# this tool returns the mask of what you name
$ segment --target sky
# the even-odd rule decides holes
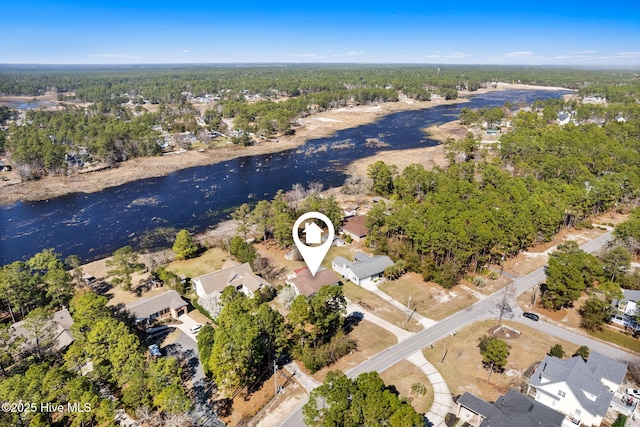
[[[640,67],[640,2],[633,0],[594,3],[588,0],[480,1],[425,0],[418,2],[398,0],[287,1],[197,0],[173,1],[91,1],[22,1],[3,2],[0,29],[3,35],[0,47],[0,64],[155,64],[178,63],[396,63],[612,66]]]

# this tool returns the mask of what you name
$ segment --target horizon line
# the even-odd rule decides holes
[[[466,66],[489,67],[521,67],[540,68],[544,67],[555,68],[622,69],[636,70],[640,71],[640,64],[611,64],[607,65],[599,64],[541,64],[507,63],[502,64],[492,63],[439,63],[409,62],[285,62],[238,61],[234,62],[171,62],[137,63],[4,63],[0,62],[0,67],[124,67],[128,66],[139,67],[198,66],[228,66],[249,65],[272,66],[324,66],[329,65],[338,66]]]

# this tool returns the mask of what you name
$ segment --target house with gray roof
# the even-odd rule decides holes
[[[562,413],[576,425],[593,426],[600,425],[611,404],[614,394],[619,388],[624,378],[627,368],[626,364],[614,360],[595,352],[591,352],[586,362],[579,355],[568,359],[562,359],[547,355],[538,366],[529,380],[527,394],[539,402]]]
[[[134,315],[136,323],[141,323],[145,322],[149,324],[156,320],[160,320],[169,317],[176,319],[181,315],[188,313],[188,304],[180,296],[176,290],[170,290],[151,297],[144,297],[136,300],[124,306],[128,312]]]
[[[640,331],[640,325],[635,321],[635,316],[638,311],[640,303],[640,290],[626,290],[626,289],[622,291],[623,293],[623,298],[619,299],[614,299],[611,304],[613,308],[611,320],[612,323],[622,326],[626,329],[630,329],[636,331]]]
[[[257,290],[271,286],[271,284],[254,273],[249,263],[239,264],[228,260],[223,266],[221,270],[206,274],[193,279],[196,294],[201,298],[222,293],[224,289],[231,286],[251,298]]]
[[[67,348],[74,340],[71,331],[71,326],[74,322],[67,308],[65,308],[54,313],[50,317],[42,327],[38,328],[39,335],[38,340],[46,342],[46,348],[59,352]],[[28,325],[24,319],[11,325],[10,332],[14,337],[23,340],[18,351],[29,353],[36,347],[36,339],[34,336],[34,331]],[[39,342],[41,348],[43,343]]]
[[[537,402],[531,398],[512,389],[504,395],[499,396],[497,400],[492,404],[468,392],[459,397],[457,402],[457,416],[463,421],[474,427],[515,427],[514,420],[517,420],[517,427],[561,427],[565,418],[563,414],[542,404]]]
[[[387,256],[378,255],[370,256],[358,251],[354,256],[354,260],[350,261],[343,257],[337,256],[332,262],[332,269],[345,278],[360,286],[364,286],[375,283],[382,278],[385,269],[390,266],[394,265],[394,262]]]

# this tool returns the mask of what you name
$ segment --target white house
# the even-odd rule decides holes
[[[395,263],[387,256],[375,255],[377,256],[369,256],[361,252],[357,252],[354,256],[354,261],[350,261],[342,257],[336,257],[332,262],[332,269],[357,285],[364,286],[375,283],[376,280],[382,277],[385,269]]]
[[[223,265],[221,270],[203,275],[196,278],[192,279],[195,289],[197,295],[202,298],[209,295],[222,293],[226,287],[231,286],[251,298],[256,291],[267,286],[272,285],[260,277],[254,274],[249,263],[239,264],[229,261]]]
[[[589,426],[599,426],[608,410],[614,395],[623,381],[627,369],[626,364],[614,360],[592,351],[586,363],[579,355],[568,359],[562,359],[547,355],[538,366],[529,380],[527,394],[539,402],[563,414],[576,425]]]
[[[619,300],[615,299],[612,303],[612,305],[615,310],[611,318],[611,322],[619,325],[625,328],[632,329],[636,331],[640,331],[640,325],[634,320],[640,303],[640,291],[636,290],[623,290],[623,298]]]

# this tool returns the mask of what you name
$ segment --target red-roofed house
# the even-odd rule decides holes
[[[312,276],[310,270],[306,267],[302,267],[290,274],[285,282],[295,288],[298,294],[308,296],[315,294],[322,286],[328,285],[332,285],[340,283],[340,278],[334,271],[325,269],[318,270],[315,276]]]
[[[367,236],[368,230],[365,225],[367,219],[366,215],[365,215],[351,217],[346,219],[343,225],[343,232],[351,236],[355,241],[359,241]]]

